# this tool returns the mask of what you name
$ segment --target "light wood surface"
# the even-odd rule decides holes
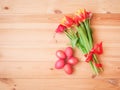
[[[0,0],[0,90],[120,90],[120,0],[95,0],[91,1],[87,0]],[[80,63],[75,66],[75,70],[74,74],[70,75],[65,74],[64,70],[57,70],[54,68],[54,64],[57,59],[55,55],[56,50],[60,49],[64,49],[65,47],[70,46],[68,38],[64,34],[60,35],[59,34],[54,37],[54,32],[61,18],[65,15],[74,13],[78,8],[85,8],[90,11],[93,12],[93,16],[91,24],[93,31],[93,35],[95,39],[95,42],[103,41],[103,45],[104,51],[103,55],[99,56],[99,58],[102,63],[104,67],[104,72],[97,76],[96,77],[92,75],[92,72],[88,63],[86,63],[82,60],[82,56],[79,50],[75,49],[75,56],[79,57]]]

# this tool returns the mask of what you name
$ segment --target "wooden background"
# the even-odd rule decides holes
[[[0,0],[0,90],[120,90],[120,0],[63,0]],[[88,10],[93,12],[94,14],[92,21],[92,25],[94,37],[97,42],[103,41],[104,54],[99,57],[104,66],[104,72],[100,75],[96,77],[92,76],[91,70],[88,64],[82,61],[77,65],[75,67],[75,71],[73,75],[68,75],[62,70],[58,70],[54,69],[54,64],[57,59],[55,56],[55,51],[59,49],[63,49],[69,45],[69,41],[65,35],[57,35],[54,39],[54,32],[60,20],[64,15],[73,13],[80,8],[85,8]],[[79,51],[75,50],[76,51],[75,55],[81,59],[81,55]]]

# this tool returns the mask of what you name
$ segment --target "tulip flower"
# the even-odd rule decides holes
[[[78,16],[81,23],[82,22],[86,20],[86,19],[90,19],[92,15],[92,13],[91,12],[87,12],[86,9],[81,9],[77,10],[77,12],[75,14],[75,16]]]
[[[67,29],[66,26],[59,24],[56,30],[56,33],[61,33]]]
[[[70,17],[68,16],[66,16],[62,19],[61,24],[67,27],[71,27],[74,23],[74,20]]]
[[[79,16],[75,15],[73,18],[74,22],[77,26],[82,22],[82,20]]]

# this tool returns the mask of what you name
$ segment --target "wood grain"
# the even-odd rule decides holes
[[[81,8],[85,8],[91,11],[99,13],[120,13],[119,0],[113,0],[115,1],[111,0],[107,1],[108,0],[99,0],[93,1],[83,0],[85,1],[81,0],[69,0],[71,1],[63,0],[45,0],[41,2],[40,0],[15,0],[12,2],[9,0],[0,0],[1,8],[0,7],[1,12],[0,13],[3,14],[27,14],[40,13],[44,14],[42,13],[48,14],[52,13],[52,14],[56,13],[56,9],[57,10],[62,13],[72,13],[77,9]],[[6,6],[7,8],[7,9],[5,8]]]
[[[104,90],[110,88],[109,90],[118,90],[120,89],[119,87],[120,79],[88,79],[90,80],[86,79],[71,79],[73,78],[69,79],[14,79],[14,82],[11,78],[10,81],[8,77],[7,79],[5,78],[6,79],[1,82],[0,83],[3,86],[1,87],[0,88],[0,89],[9,90],[27,90],[25,89],[30,90],[48,90],[48,87],[51,90],[57,90],[55,89],[62,90],[81,90],[79,89],[84,90]],[[5,83],[8,82],[10,83]],[[96,82],[97,80],[97,84]],[[9,87],[6,87],[7,86]]]
[[[35,61],[28,62],[24,60],[25,61],[13,62],[15,61],[11,62],[0,62],[0,66],[1,66],[0,70],[1,74],[0,72],[0,78],[7,78],[5,77],[10,78],[55,78],[53,79],[62,78],[70,78],[68,79],[75,78],[91,78],[92,73],[91,70],[90,66],[87,63],[81,62],[77,65],[74,67],[75,71],[73,75],[70,76],[65,74],[66,73],[62,70],[59,70],[59,71],[54,68],[54,61],[39,61],[33,62]],[[120,72],[120,67],[119,65],[120,63],[118,59],[114,59],[117,61],[109,61],[109,64],[108,61],[102,61],[103,63],[104,69],[105,71],[99,76],[96,78],[119,78]],[[86,68],[83,68],[84,67]],[[85,73],[82,73],[83,72]]]
[[[119,7],[120,1],[118,0],[94,0],[96,1],[80,0],[39,0],[0,0],[0,90],[120,90],[120,5]],[[93,33],[95,44],[103,40],[104,53],[98,57],[102,63],[105,71],[98,76],[93,76],[89,64],[84,62],[83,56],[79,50],[75,48],[75,56],[79,57],[80,63],[74,67],[75,71],[73,75],[66,75],[63,70],[57,70],[54,68],[54,64],[57,59],[55,55],[56,50],[61,49],[65,50],[65,47],[70,46],[69,39],[63,34],[59,34],[55,35],[55,30],[61,19],[65,15],[72,15],[78,8],[85,8],[90,11],[94,13],[91,22],[91,28],[93,29]]]

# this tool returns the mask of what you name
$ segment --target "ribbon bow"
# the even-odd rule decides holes
[[[86,60],[84,61],[88,62],[93,60],[92,59],[93,54],[98,54],[99,55],[103,53],[102,42],[100,42],[100,43],[95,45],[88,54],[85,54]],[[99,63],[100,64],[96,64],[97,67],[101,67],[103,65]]]

